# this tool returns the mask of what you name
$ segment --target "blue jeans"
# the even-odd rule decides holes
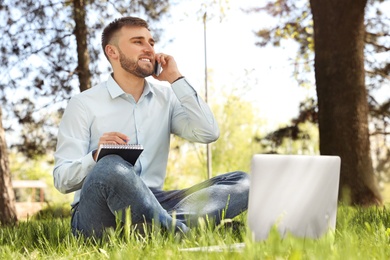
[[[110,227],[115,228],[117,223],[116,214],[122,214],[122,224],[125,220],[125,210],[130,208],[132,224],[153,223],[159,223],[163,229],[186,232],[198,223],[198,218],[206,216],[217,224],[224,218],[232,218],[246,210],[248,205],[249,177],[245,172],[232,172],[217,176],[187,189],[167,191],[149,188],[134,171],[132,165],[116,155],[108,155],[99,161],[84,181],[82,188],[79,202],[73,209],[71,224],[73,234],[81,233],[86,236],[92,236],[101,237],[105,228]]]

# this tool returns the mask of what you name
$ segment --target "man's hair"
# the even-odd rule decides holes
[[[144,20],[140,18],[136,17],[132,17],[128,16],[130,17],[124,17],[116,19],[110,23],[104,28],[101,41],[104,55],[108,58],[107,54],[105,52],[105,46],[109,44],[115,33],[119,31],[122,27],[129,26],[143,27],[149,30],[149,28],[148,23]]]

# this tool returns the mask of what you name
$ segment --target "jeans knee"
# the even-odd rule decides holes
[[[249,191],[250,183],[250,175],[248,173],[242,172],[241,175],[241,183],[245,188],[248,192]]]
[[[236,171],[235,174],[242,180],[249,180],[249,174],[245,172],[241,171]]]
[[[121,163],[125,161],[121,156],[114,154],[109,154],[111,155],[107,155],[100,159],[98,163],[97,161],[96,167],[97,166],[111,167],[119,163]]]
[[[243,184],[248,186],[249,189],[250,181],[250,175],[248,173],[244,172],[239,172],[240,174],[241,179]]]
[[[91,172],[89,177],[104,182],[105,184],[109,184],[122,183],[123,179],[124,178],[128,179],[129,178],[135,177],[135,172],[134,174],[133,166],[126,161],[121,157],[117,155],[108,155],[99,160],[99,161]]]
[[[232,176],[237,183],[238,184],[243,186],[244,187],[248,187],[249,190],[250,180],[250,178],[248,173],[241,171],[236,171],[232,173],[234,175]]]

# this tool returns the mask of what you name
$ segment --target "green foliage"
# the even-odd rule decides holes
[[[53,161],[51,155],[41,156],[37,156],[32,159],[27,158],[21,153],[14,153],[9,154],[10,168],[11,174],[12,176],[12,180],[40,180],[45,182],[47,186],[44,193],[45,201],[52,203],[67,203],[69,204],[73,197],[73,194],[69,194],[65,195],[56,190],[53,184],[53,178],[52,174],[53,168]],[[25,201],[24,195],[32,194],[30,189],[27,190],[25,189],[18,191],[18,195],[23,197],[20,200]]]
[[[259,143],[254,141],[254,137],[260,134],[261,129],[264,125],[263,121],[259,116],[253,104],[243,98],[238,93],[234,92],[222,92],[219,98],[219,102],[214,104],[212,108],[220,129],[220,137],[216,142],[211,144],[212,156],[212,166],[213,176],[223,173],[240,170],[241,171],[249,172],[251,157],[256,153],[260,153],[262,149]],[[184,188],[206,179],[207,177],[206,145],[191,143],[177,137],[172,137],[171,148],[167,170],[168,173],[165,185],[165,189],[173,189]]]
[[[71,216],[71,212],[69,203],[63,203],[61,204],[57,203],[50,203],[44,208],[35,214],[33,215],[32,219],[37,220],[46,220],[58,218],[67,218]]]
[[[262,152],[261,147],[258,143],[254,142],[254,137],[262,132],[261,130],[265,123],[259,116],[259,114],[253,104],[241,98],[239,94],[233,93],[226,94],[226,100],[218,104],[214,105],[213,110],[218,119],[221,134],[220,137],[212,147],[213,161],[213,171],[218,174],[238,170],[249,172],[251,159],[253,154]]]
[[[96,241],[92,239],[75,238],[70,232],[70,218],[59,219],[31,220],[12,227],[0,227],[0,259],[114,259],[388,259],[390,255],[390,211],[386,208],[353,208],[341,205],[338,212],[336,232],[328,234],[319,239],[308,239],[296,238],[291,235],[281,238],[276,229],[272,230],[267,240],[260,242],[253,241],[246,225],[246,218],[245,214],[234,221],[242,224],[233,227],[230,220],[216,227],[211,226],[204,222],[196,228],[192,229],[188,235],[181,237],[161,232],[153,229],[145,236],[132,229],[128,229],[124,235],[123,230],[110,230],[102,240]]]
[[[45,180],[51,180],[51,172],[52,166],[48,162],[48,156],[41,157],[37,157],[33,159],[26,158],[23,154],[19,153],[10,153],[9,157],[10,163],[10,168],[12,175],[13,180],[39,180],[43,178]]]
[[[282,126],[277,130],[267,135],[263,138],[259,137],[257,139],[263,146],[267,153],[286,154],[291,154],[314,155],[319,154],[319,136],[318,127],[316,124],[309,122],[299,123],[299,126]]]
[[[244,86],[239,89],[224,86],[223,91],[219,91],[219,96],[212,105],[212,110],[218,122],[220,130],[220,137],[216,142],[211,144],[212,156],[212,168],[213,176],[223,173],[238,170],[248,172],[250,171],[250,161],[254,154],[259,153],[304,154],[319,154],[318,133],[318,129],[316,125],[310,122],[315,120],[306,118],[313,116],[312,105],[308,108],[302,104],[300,116],[306,117],[295,119],[297,125],[299,122],[299,132],[296,137],[292,138],[291,134],[282,134],[274,133],[266,135],[264,129],[266,122],[262,120],[259,113],[253,103],[246,100],[244,93],[249,86]],[[176,189],[185,188],[206,179],[207,175],[206,146],[203,144],[198,144],[190,143],[177,137],[172,136],[171,143],[171,148],[167,170],[167,177],[165,185],[165,189]]]
[[[205,151],[206,147],[205,145],[187,142],[187,141],[176,136],[171,136],[171,147],[168,160],[167,171],[167,177],[164,185],[165,189],[179,189],[186,188],[206,179],[207,175],[206,170],[206,158]]]

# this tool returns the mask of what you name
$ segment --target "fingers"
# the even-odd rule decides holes
[[[175,60],[172,56],[165,54],[161,53],[159,53],[155,55],[155,60],[160,63],[163,69],[160,75],[158,76],[153,75],[153,77],[159,80],[163,81],[167,81],[171,83],[179,77],[181,76],[181,75],[179,71]]]
[[[106,132],[108,133],[104,133],[99,140],[99,145],[102,144],[127,144],[130,139],[125,135],[119,132]]]
[[[157,55],[156,53],[156,58],[157,62],[161,64],[162,65],[166,65],[169,61],[170,60],[174,59],[173,58],[173,57],[162,53],[158,53]]]

